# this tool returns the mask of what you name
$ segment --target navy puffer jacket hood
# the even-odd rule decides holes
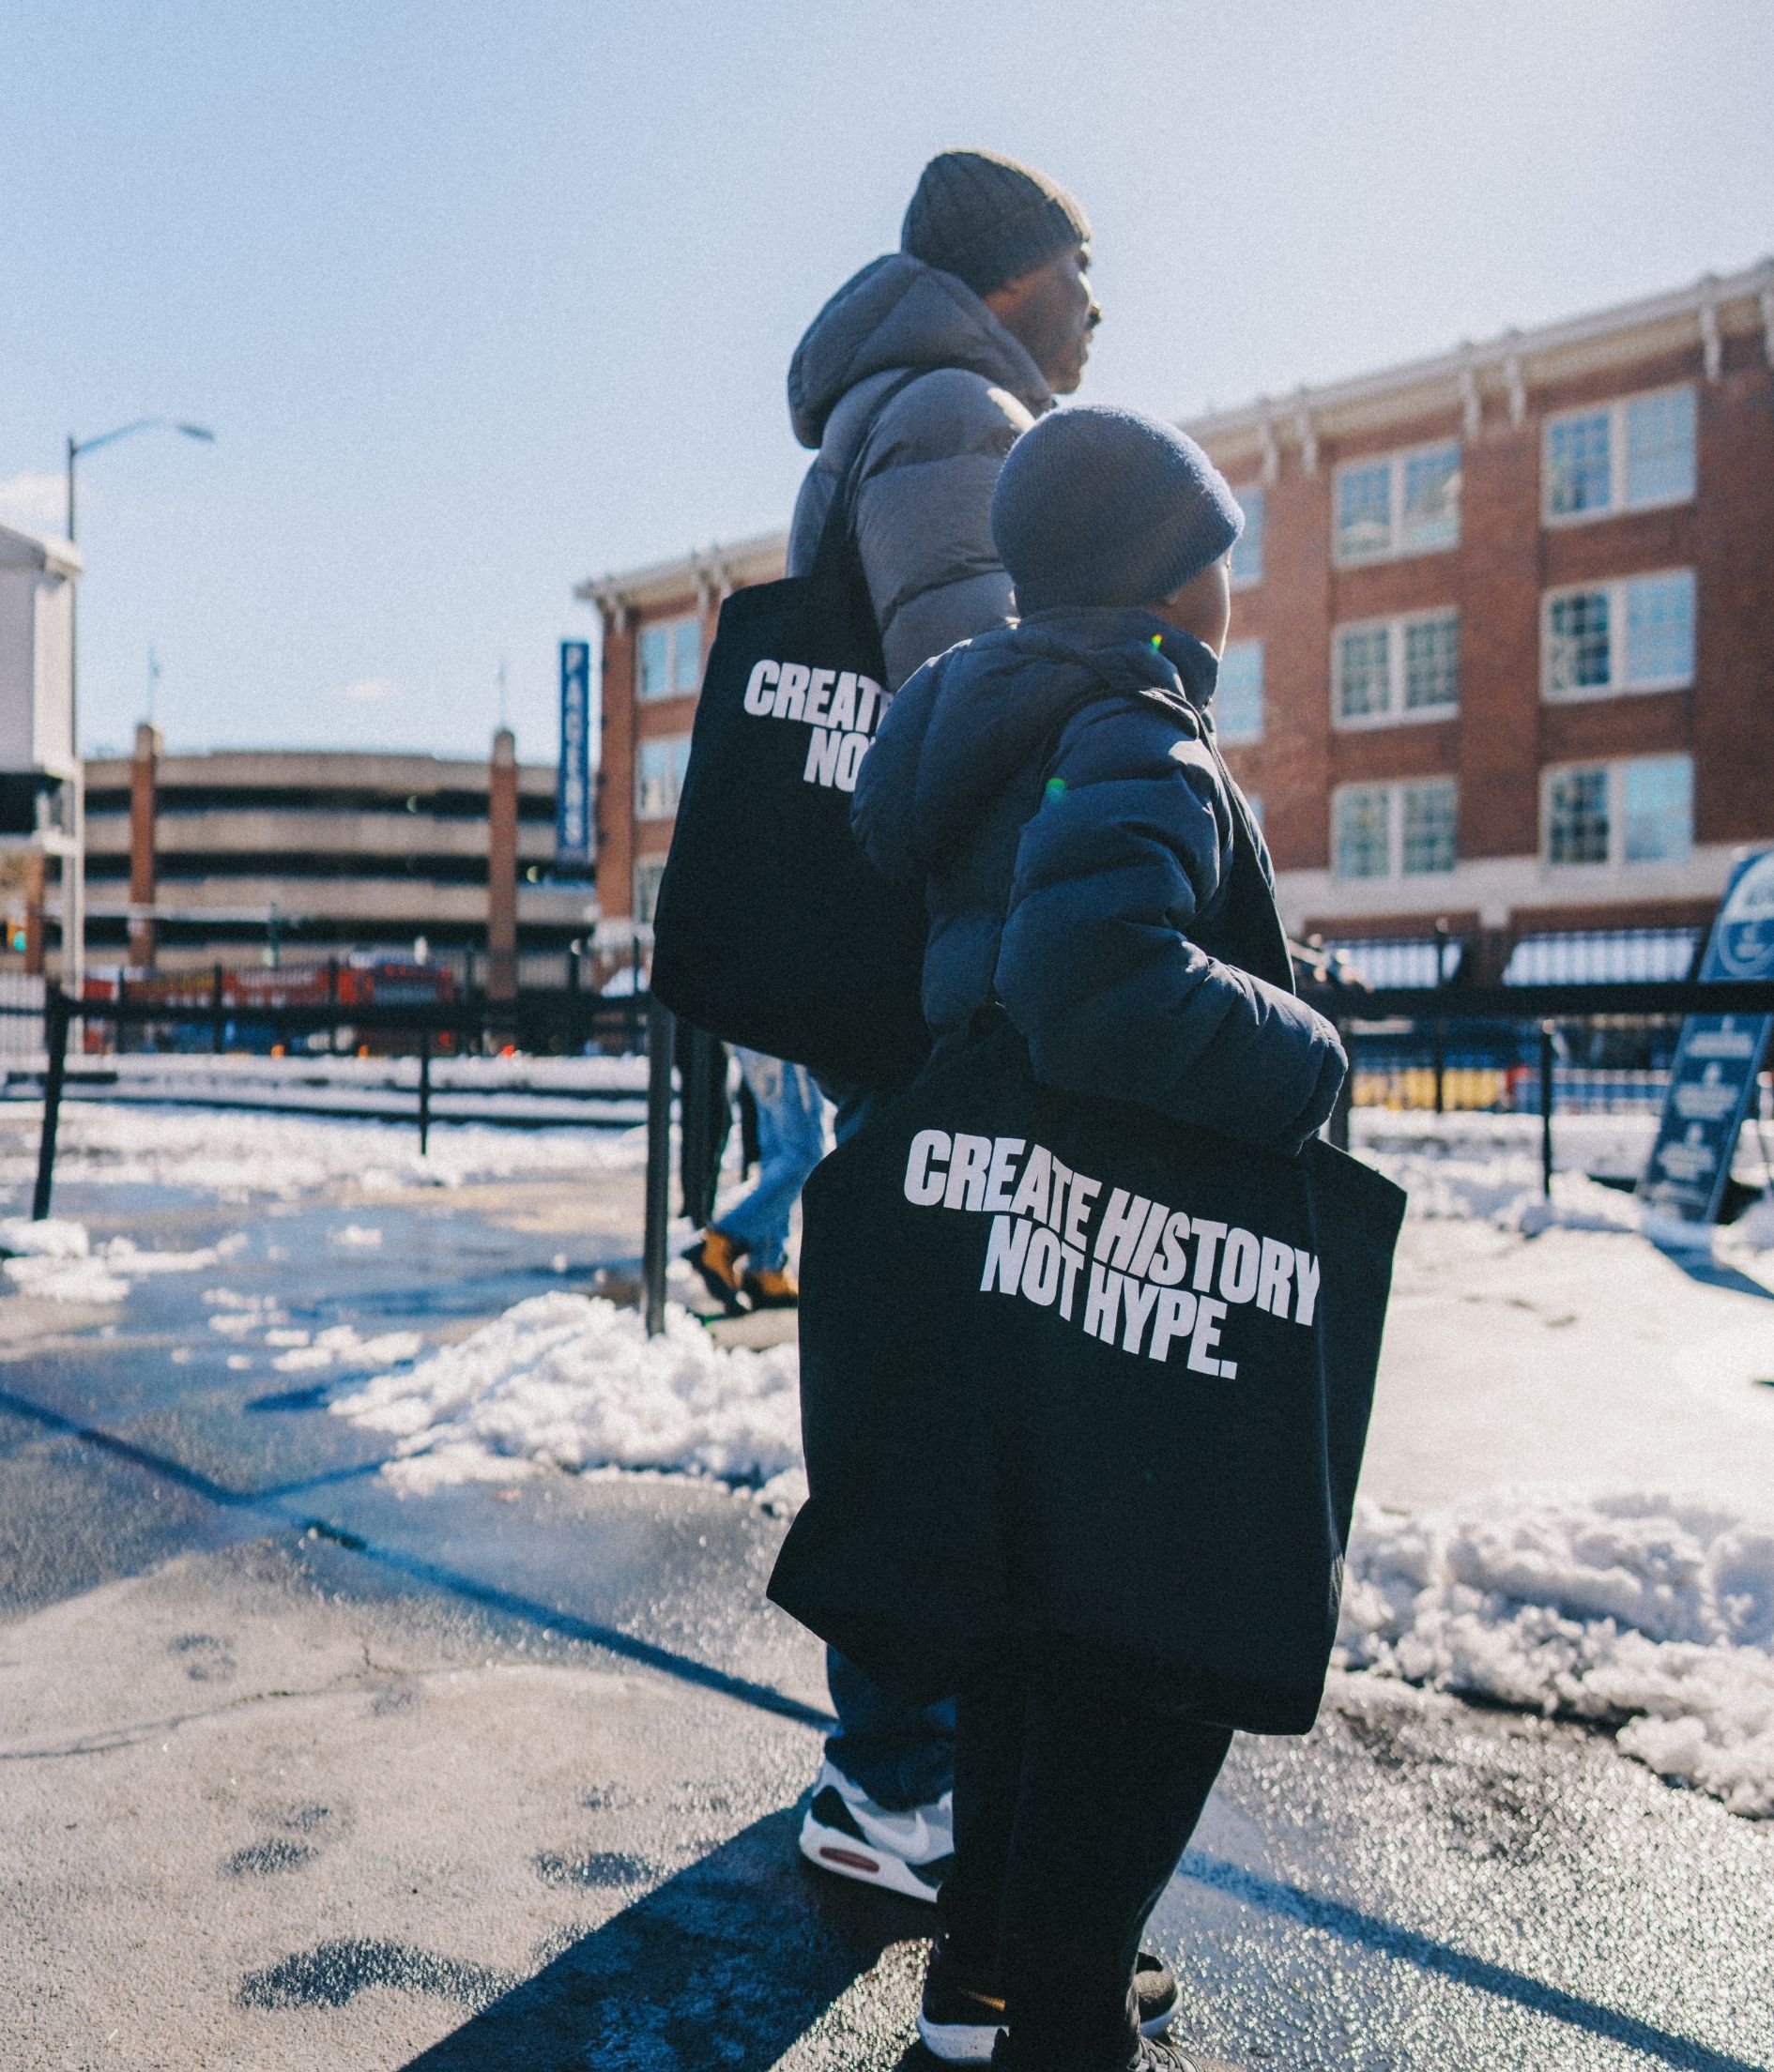
[[[924,886],[929,926],[924,972],[924,1011],[940,1044],[959,1040],[979,1009],[1000,1002],[1029,1043],[1036,1074],[1057,1087],[1148,1105],[1195,1125],[1292,1152],[1327,1116],[1346,1067],[1333,1027],[1295,997],[1265,847],[1212,743],[1211,704],[1218,666],[1210,649],[1141,609],[1075,608],[1047,613],[957,646],[919,671],[900,693],[861,768],[852,819],[864,853],[891,878]]]

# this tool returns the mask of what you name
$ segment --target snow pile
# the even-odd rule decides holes
[[[1414,1516],[1361,1504],[1351,1548],[1337,1660],[1340,1665],[1527,1708],[1619,1725],[1618,1746],[1665,1776],[1701,1788],[1741,1815],[1774,1817],[1774,1524],[1720,1507],[1637,1492],[1594,1497],[1503,1493]]]
[[[369,1248],[379,1246],[382,1242],[383,1233],[379,1227],[348,1224],[343,1227],[328,1232],[332,1243],[347,1247]]]
[[[1416,1132],[1373,1131],[1359,1148],[1365,1159],[1409,1192],[1411,1215],[1436,1220],[1476,1220],[1531,1236],[1550,1227],[1632,1231],[1638,1227],[1639,1211],[1633,1196],[1573,1170],[1555,1171],[1552,1198],[1545,1197],[1538,1144],[1511,1135],[1458,1129],[1433,1135]]]
[[[57,1162],[57,1182],[161,1186],[210,1194],[229,1201],[348,1187],[382,1192],[418,1185],[449,1187],[523,1175],[573,1174],[639,1167],[645,1160],[645,1129],[599,1134],[580,1129],[502,1130],[467,1123],[432,1134],[428,1157],[421,1158],[416,1129],[405,1125],[249,1112],[80,1102],[63,1107]],[[0,1160],[0,1187],[28,1185],[36,1167],[36,1105],[20,1105],[18,1117],[31,1125]]]
[[[797,1350],[790,1345],[760,1352],[722,1348],[683,1310],[669,1306],[665,1334],[650,1341],[638,1314],[603,1300],[560,1292],[528,1299],[456,1345],[443,1348],[405,1374],[378,1376],[363,1389],[331,1404],[335,1413],[399,1438],[396,1458],[386,1470],[405,1488],[516,1474],[539,1460],[576,1470],[604,1466],[681,1470],[767,1485],[765,1495],[787,1500],[801,1459]]]
[[[54,1302],[106,1303],[125,1300],[136,1280],[159,1273],[193,1272],[211,1267],[243,1249],[249,1241],[245,1233],[235,1233],[213,1245],[186,1252],[145,1252],[127,1237],[115,1237],[95,1251],[84,1225],[55,1218],[35,1223],[22,1218],[0,1219],[0,1252],[7,1279],[23,1293]]]
[[[1646,1161],[1656,1128],[1656,1116],[1560,1115],[1554,1124],[1555,1170],[1550,1201],[1543,1193],[1539,1124],[1537,1117],[1478,1113],[1445,1115],[1357,1110],[1353,1120],[1353,1149],[1409,1192],[1413,1217],[1481,1221],[1532,1237],[1550,1227],[1637,1232],[1642,1212],[1634,1196],[1589,1177],[1598,1174],[1623,1181],[1636,1180]],[[1752,1186],[1769,1179],[1753,1130],[1743,1133],[1734,1170],[1736,1178]]]
[[[84,1258],[90,1252],[89,1237],[84,1226],[75,1222],[51,1218],[36,1222],[23,1217],[0,1219],[0,1252],[12,1257]]]

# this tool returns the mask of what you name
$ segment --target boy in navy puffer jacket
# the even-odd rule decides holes
[[[1348,1066],[1333,1026],[1296,998],[1263,841],[1213,743],[1212,698],[1231,613],[1226,556],[1243,523],[1235,499],[1199,446],[1168,425],[1124,411],[1086,407],[1044,419],[1012,449],[993,499],[993,538],[1015,584],[1021,622],[952,648],[907,682],[862,768],[852,817],[862,847],[887,875],[922,883],[930,919],[923,1004],[940,1046],[962,1040],[978,1010],[1000,1003],[1027,1041],[1037,1075],[1068,1090],[1143,1104],[1192,1124],[1291,1155],[1327,1119]],[[1186,1843],[1231,1741],[1228,1732],[1155,1712],[1135,1693],[1090,1694],[1008,1679],[962,1694],[956,1751],[956,1861],[941,1892],[942,1934],[929,1967],[920,2030],[939,2056],[962,2059],[1002,2022],[994,2064],[1056,2072],[1219,2063],[1155,2041],[1135,1965],[1140,1931]]]

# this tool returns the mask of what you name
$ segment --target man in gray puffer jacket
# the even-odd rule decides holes
[[[1080,380],[1098,311],[1088,283],[1090,225],[1077,202],[1044,175],[994,154],[953,150],[926,165],[905,218],[900,251],[869,264],[831,298],[802,340],[789,369],[788,394],[795,436],[818,451],[797,499],[788,559],[791,575],[809,570],[834,495],[855,468],[854,523],[860,556],[882,639],[888,682],[895,690],[931,656],[1004,624],[1014,614],[1012,586],[993,543],[989,511],[1002,465],[1017,438]],[[801,1848],[820,1867],[933,1900],[952,1851],[953,1706],[916,1712],[895,1702],[834,1653],[829,1673],[838,1722],[802,1830]],[[839,1101],[839,1138],[861,1120],[861,1098]]]
[[[796,501],[788,571],[805,573],[837,488],[860,455],[855,531],[881,635],[890,686],[895,688],[929,657],[1005,621],[1013,613],[1011,586],[992,543],[988,511],[999,471],[1013,443],[1056,399],[1078,388],[1099,312],[1088,283],[1090,225],[1077,201],[1040,173],[990,154],[955,150],[929,161],[906,215],[900,252],[878,258],[839,289],[810,326],[792,359],[788,390],[795,436],[818,452]]]

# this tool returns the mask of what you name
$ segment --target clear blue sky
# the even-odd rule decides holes
[[[1076,190],[1093,219],[1104,324],[1084,394],[1175,414],[1232,404],[1740,267],[1774,247],[1774,10],[1762,0],[1504,0],[1390,6],[965,0],[704,6],[540,0],[0,0],[0,515],[59,526],[62,440],[157,412],[214,425],[214,449],[151,434],[83,464],[83,708],[85,743],[123,742],[145,708],[148,649],[161,661],[158,714],[171,744],[395,744],[479,753],[495,720],[502,659],[522,754],[551,756],[556,642],[596,624],[569,596],[575,579],[783,523],[803,462],[787,428],[783,372],[805,321],[849,271],[891,245],[922,162],[945,145],[974,144],[1032,159]]]

